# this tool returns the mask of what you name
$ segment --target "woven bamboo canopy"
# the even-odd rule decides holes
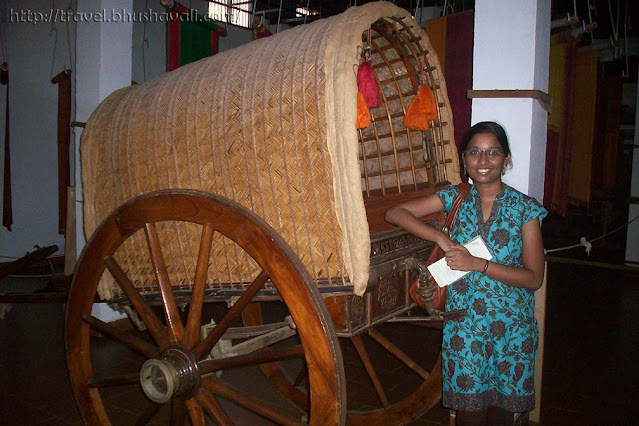
[[[81,142],[85,234],[90,236],[102,220],[117,206],[138,195],[158,189],[177,188],[199,189],[230,198],[254,211],[284,237],[319,284],[353,284],[356,295],[364,293],[369,273],[370,237],[363,198],[444,181],[459,183],[459,168],[445,83],[426,35],[407,12],[385,1],[350,8],[343,14],[290,29],[185,66],[150,81],[116,91],[101,103],[88,121]],[[173,283],[188,289],[193,278],[200,230],[186,222],[159,226],[167,258],[181,259],[168,268]],[[374,27],[372,60],[385,105],[371,110],[373,125],[362,131],[356,130],[357,68],[361,60],[363,36]],[[408,78],[407,67],[426,68],[440,110],[432,131],[421,132],[403,129],[401,119],[416,90],[415,78]],[[252,279],[256,265],[249,265],[230,243],[221,237],[215,241],[209,276],[210,286],[243,286]],[[153,287],[155,277],[143,260],[149,257],[143,235],[138,236],[119,260],[140,287]],[[118,292],[117,287],[103,281],[99,295],[108,299]],[[403,52],[387,46],[401,44]]]

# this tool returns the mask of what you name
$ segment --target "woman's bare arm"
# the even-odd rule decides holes
[[[453,244],[446,234],[423,222],[419,218],[435,213],[444,211],[445,209],[437,193],[432,195],[402,203],[387,210],[385,217],[386,221],[398,226],[423,239],[435,242],[442,250],[447,251]]]

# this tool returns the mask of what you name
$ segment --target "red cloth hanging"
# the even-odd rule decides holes
[[[58,186],[59,234],[65,234],[66,229],[67,207],[67,189],[70,185],[70,170],[69,153],[71,130],[71,70],[66,70],[61,72],[52,79],[51,82],[58,85],[58,115],[57,132],[58,154]]]
[[[445,65],[444,73],[453,120],[455,141],[458,148],[460,146],[463,135],[470,126],[472,101],[467,96],[467,90],[472,89],[473,52],[474,34],[474,11],[471,10],[445,16],[446,21],[445,58],[438,58]],[[462,176],[462,180],[466,180],[466,176]]]

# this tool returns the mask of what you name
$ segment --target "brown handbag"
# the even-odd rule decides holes
[[[445,307],[446,293],[446,287],[440,287],[426,268],[429,265],[444,257],[445,253],[437,244],[431,251],[429,257],[419,265],[411,264],[419,270],[419,276],[414,280],[409,289],[409,293],[413,301],[417,303],[420,307],[427,309],[430,314],[433,307],[436,311],[443,311]],[[453,202],[450,210],[447,215],[442,231],[448,234],[455,226],[457,213],[460,205],[462,201],[471,189],[471,185],[467,183],[461,183],[459,186],[459,193]]]

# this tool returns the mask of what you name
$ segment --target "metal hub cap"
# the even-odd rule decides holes
[[[140,382],[143,390],[148,398],[157,403],[164,403],[169,401],[173,396],[187,398],[193,395],[199,386],[200,380],[200,374],[197,362],[188,351],[183,348],[177,347],[169,347],[162,355],[159,359],[149,359],[143,365],[140,371]]]

